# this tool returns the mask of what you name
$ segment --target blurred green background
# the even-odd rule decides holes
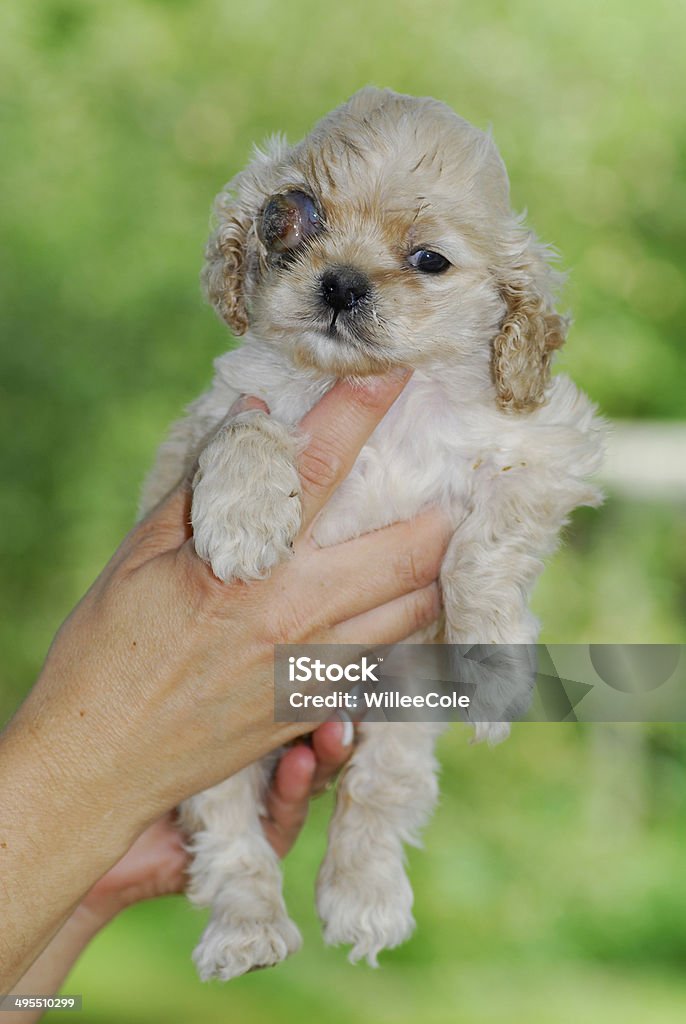
[[[278,129],[297,140],[320,116],[366,82],[438,97],[480,126],[491,124],[511,175],[514,202],[562,253],[576,322],[560,362],[613,418],[676,420],[684,417],[686,270],[686,117],[683,64],[686,6],[676,0],[594,2],[359,0],[329,6],[309,0],[39,0],[0,3],[2,246],[0,404],[2,445],[0,634],[3,657],[0,720],[4,720],[36,676],[52,634],[132,523],[139,485],[168,424],[209,380],[212,360],[230,338],[199,297],[198,277],[212,196],[249,157],[251,143]],[[67,987],[86,996],[82,1022],[296,1021],[320,1017],[335,1024],[527,1021],[531,1024],[678,1022],[686,1016],[686,727],[528,725],[497,750],[469,747],[466,731],[455,728],[442,742],[443,798],[422,852],[410,855],[419,931],[409,945],[384,956],[381,971],[347,965],[343,951],[323,950],[312,908],[312,886],[329,808],[322,800],[287,866],[287,902],[305,934],[305,949],[287,964],[228,985],[199,985],[188,957],[203,920],[179,898],[132,909],[95,941]],[[536,593],[546,641],[686,642],[686,530],[683,501],[634,501],[610,490],[604,510],[577,514]]]

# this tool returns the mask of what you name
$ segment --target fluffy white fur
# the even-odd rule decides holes
[[[413,515],[432,502],[449,509],[456,529],[440,574],[445,608],[444,639],[451,644],[535,643],[539,625],[527,606],[531,588],[573,507],[598,504],[599,492],[587,482],[601,462],[602,425],[589,401],[566,376],[549,377],[550,356],[563,342],[568,322],[553,307],[558,277],[550,267],[550,253],[510,210],[506,172],[492,140],[436,101],[367,88],[323,120],[305,140],[291,149],[278,137],[217,197],[217,226],[208,246],[205,282],[212,304],[245,343],[216,360],[214,383],[173,429],[144,491],[144,512],[196,465],[192,517],[196,548],[222,580],[256,580],[288,556],[300,522],[297,422],[339,377],[372,375],[395,365],[413,366],[415,375],[371,438],[316,525],[316,540],[327,546]],[[350,944],[352,958],[376,963],[377,953],[405,940],[413,928],[412,893],[404,871],[403,843],[414,843],[437,798],[433,747],[438,725],[371,723],[360,728],[358,746],[340,783],[327,854],[319,876],[317,902],[327,942]],[[193,835],[190,897],[214,912],[194,956],[202,978],[229,978],[259,966],[276,963],[298,948],[301,939],[283,904],[279,863],[260,831],[259,814],[272,763],[267,761],[184,803],[181,816]],[[318,205],[323,226],[284,261],[259,239],[260,216],[271,197],[294,189],[307,193]],[[322,276],[330,267],[352,267],[368,276],[370,293],[331,330],[322,300]],[[418,246],[444,254],[452,266],[443,274],[424,274],[408,264],[408,257]],[[249,411],[226,423],[227,410],[242,392],[264,398],[272,415]],[[500,739],[507,727],[481,722],[476,736]]]

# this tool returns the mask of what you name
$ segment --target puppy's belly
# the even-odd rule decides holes
[[[467,486],[460,487],[454,476],[449,482],[444,468],[439,461],[431,468],[429,458],[419,465],[397,455],[393,458],[376,447],[363,450],[351,472],[329,501],[315,525],[313,536],[319,546],[333,545],[402,520],[410,519],[431,505],[439,505],[447,511],[456,527],[464,516],[467,497]]]

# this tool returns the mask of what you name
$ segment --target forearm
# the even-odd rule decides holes
[[[125,813],[112,798],[112,787],[103,785],[102,771],[89,778],[74,751],[75,736],[58,720],[48,729],[31,696],[0,737],[0,885],[0,992],[6,992],[26,972],[96,880],[116,862],[135,838],[137,823],[126,819]]]
[[[83,950],[95,935],[106,922],[86,907],[79,906],[54,936],[43,951],[16,984],[11,987],[11,994],[19,996],[49,996],[55,994],[61,987],[69,972]],[[39,1008],[21,1012],[21,1024],[33,1024],[42,1017],[45,1009]],[[17,1015],[15,1011],[0,1012],[0,1024],[17,1024]]]

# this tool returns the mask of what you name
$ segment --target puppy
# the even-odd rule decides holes
[[[586,481],[602,460],[602,424],[589,401],[565,375],[550,376],[551,358],[564,342],[568,324],[553,302],[560,276],[551,269],[551,253],[510,209],[507,172],[492,140],[439,102],[367,87],[322,120],[307,138],[291,148],[278,136],[218,195],[215,228],[207,248],[204,282],[210,302],[244,344],[217,359],[213,384],[172,430],[144,490],[143,512],[194,468],[192,522],[196,550],[221,580],[258,580],[289,556],[300,525],[297,422],[338,378],[378,374],[400,366],[416,371],[315,525],[315,540],[324,547],[412,516],[429,504],[442,504],[452,517],[455,532],[440,573],[445,615],[441,638],[452,644],[533,644],[540,628],[528,605],[530,590],[573,507],[598,504],[600,493]],[[404,870],[403,843],[415,843],[438,795],[433,745],[440,726],[426,723],[370,723],[359,728],[359,744],[342,779],[317,888],[317,904],[327,943],[351,945],[350,957],[376,964],[378,951],[399,945],[413,931],[412,892]],[[253,765],[229,780],[187,801],[181,809],[183,823],[193,836],[190,899],[213,911],[194,956],[201,977],[226,979],[280,961],[299,947],[301,939],[284,906],[278,860],[263,836],[259,816],[273,761]],[[226,421],[227,410],[242,392],[265,400],[271,415],[250,411]],[[477,726],[477,738],[499,738],[508,727],[486,722]],[[434,628],[416,639],[437,639]]]

